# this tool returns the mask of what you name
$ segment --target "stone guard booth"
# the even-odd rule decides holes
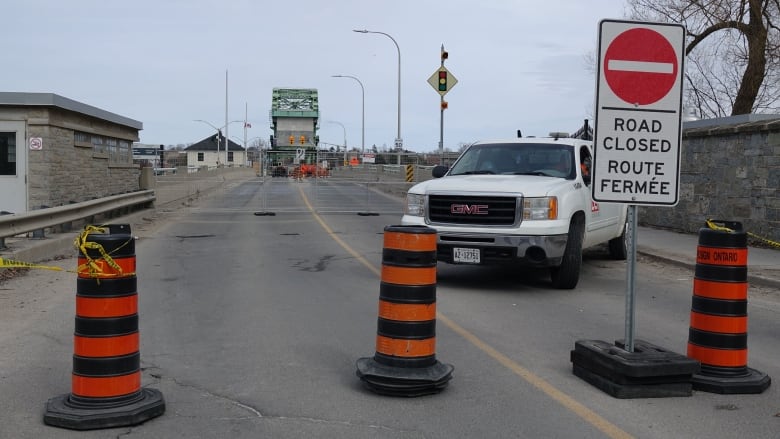
[[[139,140],[139,132],[143,127],[141,122],[51,93],[30,93],[0,92],[0,212],[17,213],[85,201],[139,190],[140,167],[132,160],[132,143]]]

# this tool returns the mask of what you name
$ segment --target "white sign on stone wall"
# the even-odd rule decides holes
[[[43,148],[43,139],[40,137],[33,137],[29,138],[29,149],[32,150],[42,150]]]

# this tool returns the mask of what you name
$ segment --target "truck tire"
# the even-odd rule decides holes
[[[621,235],[608,241],[608,246],[609,254],[612,259],[619,260],[626,260],[628,255],[628,244],[627,229],[628,223],[626,222],[623,227]]]
[[[584,226],[583,222],[579,217],[575,217],[572,221],[569,228],[567,242],[561,264],[557,267],[550,268],[552,286],[557,289],[571,289],[575,288],[578,282],[582,261],[582,247],[584,231]]]

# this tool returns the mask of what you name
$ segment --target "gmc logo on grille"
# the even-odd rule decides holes
[[[450,214],[469,215],[488,215],[488,205],[475,205],[455,204],[450,205]]]

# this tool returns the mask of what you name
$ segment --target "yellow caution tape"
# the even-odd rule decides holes
[[[122,273],[122,269],[104,249],[102,245],[95,242],[87,241],[89,234],[97,232],[105,233],[106,227],[90,226],[85,227],[81,234],[75,239],[74,244],[82,255],[86,258],[87,262],[78,266],[77,272],[83,275],[85,270],[89,273],[90,277],[96,277],[105,276],[100,265],[96,263],[97,260],[90,257],[87,250],[96,250],[101,254],[101,259],[105,260],[106,264],[112,268],[118,273],[113,276],[131,276],[133,273],[126,274]],[[126,243],[116,249],[117,250],[121,249]]]
[[[91,277],[124,276],[132,276],[136,273],[122,273],[122,269],[105,250],[101,244],[95,242],[87,241],[89,234],[98,232],[103,234],[106,230],[106,227],[94,226],[89,225],[75,239],[74,244],[81,254],[86,258],[87,262],[78,266],[76,271],[64,269],[60,267],[37,264],[8,259],[0,258],[0,268],[13,268],[42,269],[54,271],[72,272],[83,275],[87,274]],[[118,273],[109,275],[103,272],[102,264],[96,263],[101,260],[104,260],[106,264]],[[89,256],[87,250],[97,250],[101,256],[100,258],[93,258]],[[115,249],[120,250],[126,243]]]
[[[718,225],[712,219],[707,219],[706,223],[709,228],[713,230],[726,232],[728,233],[732,233],[735,231],[727,227]],[[768,245],[775,247],[780,248],[780,243],[773,241],[750,232],[746,232],[747,235]]]
[[[735,231],[734,230],[724,226],[721,226],[717,224],[712,220],[707,218],[706,223],[709,228],[713,230],[726,232],[728,233],[732,233]]]
[[[773,247],[780,248],[780,243],[773,241],[750,232],[747,232],[748,236],[749,236],[764,243]]]
[[[20,268],[39,269],[43,269],[55,271],[67,271],[60,267],[35,264],[13,260],[8,259],[0,258],[0,268]]]

